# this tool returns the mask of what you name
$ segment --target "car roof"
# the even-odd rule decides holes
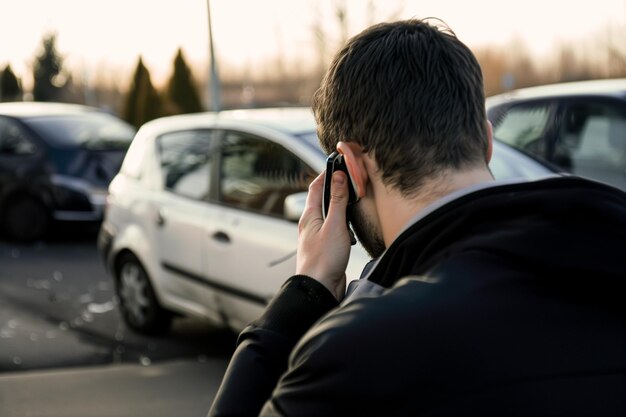
[[[626,79],[607,79],[603,80],[596,80],[572,82],[546,85],[513,90],[502,94],[492,96],[487,98],[486,103],[488,107],[512,101],[518,101],[554,97],[581,96],[593,96],[593,95],[614,97],[622,99],[626,99]]]
[[[305,107],[287,108],[246,109],[242,110],[233,110],[222,112],[218,115],[221,120],[228,120],[237,121],[241,120],[252,121],[274,128],[294,133],[298,132],[315,130],[316,124],[312,111],[309,107]]]
[[[218,112],[210,112],[180,115],[163,117],[149,122],[142,126],[142,130],[159,131],[192,128],[199,128],[213,126],[220,123],[236,124],[242,126],[263,126],[290,134],[296,134],[315,131],[316,125],[312,110],[308,107],[276,107],[278,108],[246,109],[230,110]]]
[[[48,116],[80,114],[87,112],[98,111],[98,109],[92,107],[76,104],[44,102],[12,102],[8,103],[0,103],[0,114],[2,115],[14,117],[25,117]]]

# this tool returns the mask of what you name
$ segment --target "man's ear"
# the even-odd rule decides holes
[[[493,151],[493,128],[492,123],[488,120],[487,119],[487,124],[488,144],[488,148],[486,158],[487,165],[491,160]]]
[[[361,145],[351,142],[343,142],[339,141],[336,148],[339,153],[343,155],[349,174],[352,179],[357,197],[360,198],[364,197],[366,192],[366,186],[369,180],[368,173],[364,161],[364,154]]]

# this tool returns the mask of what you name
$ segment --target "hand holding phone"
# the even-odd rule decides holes
[[[352,179],[349,173],[343,156],[337,152],[333,152],[327,159],[326,164],[326,169],[324,181],[322,204],[322,211],[324,220],[326,219],[330,205],[332,176],[335,171],[340,170],[344,172],[348,178],[348,187],[349,193],[348,202],[348,206],[357,202],[358,198],[355,191],[355,187]],[[352,231],[349,225],[348,213],[346,213],[346,220],[352,246],[357,243]]]

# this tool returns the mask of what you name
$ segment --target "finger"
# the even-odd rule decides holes
[[[310,183],[305,208],[314,207],[318,207],[321,211],[322,199],[323,186],[324,180],[325,172],[322,172]]]
[[[321,209],[324,178],[324,172],[323,172],[310,183],[305,205],[304,211],[299,223],[301,228],[313,221],[323,221]]]
[[[326,223],[335,226],[343,224],[345,225],[346,219],[346,213],[349,196],[348,193],[347,175],[341,171],[336,171],[333,175],[331,187],[331,197],[328,215],[326,219]]]
[[[306,206],[321,207],[322,205],[322,189],[324,186],[324,177],[326,174],[326,172],[321,172],[309,185],[309,193],[306,198]]]

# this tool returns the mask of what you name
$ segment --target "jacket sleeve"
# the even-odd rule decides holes
[[[261,318],[251,324],[240,334],[237,347],[209,413],[209,417],[242,416],[258,416],[274,390],[280,377],[286,370],[289,356],[294,346],[306,331],[321,317],[339,304],[332,294],[319,282],[309,277],[297,275],[289,279],[269,304]],[[273,415],[278,412],[268,404],[262,415]]]

